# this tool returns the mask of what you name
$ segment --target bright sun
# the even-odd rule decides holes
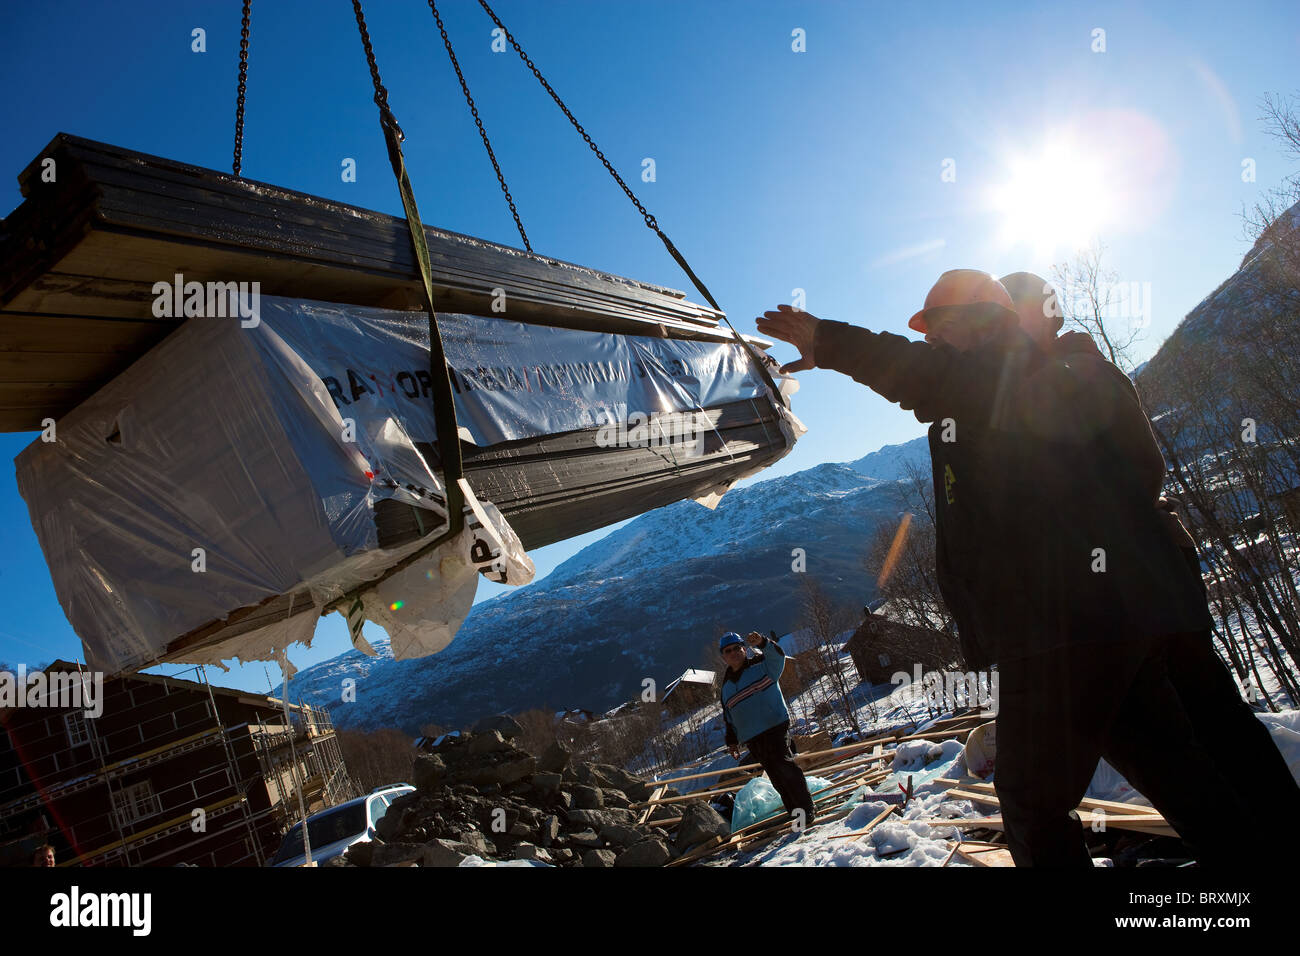
[[[990,191],[990,206],[1000,218],[1001,240],[1009,246],[1028,244],[1040,255],[1051,255],[1064,247],[1072,251],[1090,243],[1112,219],[1115,213],[1106,169],[1100,159],[1076,143],[1060,140],[1047,144],[1037,155],[1011,157],[1006,163],[1007,181]]]

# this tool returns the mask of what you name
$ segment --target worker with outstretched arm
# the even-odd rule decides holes
[[[1169,678],[1199,739],[1230,784],[1244,799],[1269,807],[1284,817],[1300,817],[1300,789],[1270,732],[1243,698],[1232,675],[1214,648],[1213,629],[1207,628],[1177,635],[1167,657]],[[999,280],[1012,298],[1021,328],[1044,351],[1067,359],[1075,365],[1093,364],[1125,399],[1129,411],[1113,440],[1123,443],[1127,456],[1146,478],[1149,496],[1155,501],[1158,517],[1185,561],[1189,576],[1199,589],[1201,604],[1209,604],[1195,541],[1178,515],[1178,501],[1162,495],[1168,467],[1133,382],[1119,367],[1105,359],[1091,335],[1076,331],[1061,333],[1065,319],[1054,287],[1039,275],[1018,271]],[[1145,792],[1142,779],[1128,779],[1140,791]],[[1240,773],[1240,767],[1250,767],[1250,773]]]
[[[781,371],[828,368],[848,375],[928,422],[934,485],[937,577],[955,621],[969,668],[999,665],[997,792],[1011,852],[1017,866],[1092,866],[1076,810],[1102,756],[1147,786],[1145,794],[1205,863],[1237,863],[1253,858],[1251,848],[1220,839],[1222,818],[1248,811],[1199,742],[1166,673],[1171,637],[1210,626],[1208,613],[1155,508],[1147,475],[1132,461],[1125,437],[1136,427],[1135,410],[1111,373],[1096,364],[1046,352],[1021,330],[1009,293],[991,276],[977,270],[953,270],[942,275],[908,325],[926,336],[924,343],[831,321],[783,305],[758,319],[758,331],[798,346],[800,357]]]

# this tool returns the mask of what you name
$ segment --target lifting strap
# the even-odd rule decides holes
[[[463,476],[463,464],[455,406],[442,339],[439,330],[434,302],[432,271],[427,242],[400,146],[404,136],[388,103],[387,92],[382,83],[359,0],[352,1],[375,92],[374,100],[377,104],[391,165],[398,184],[412,242],[420,270],[428,319],[433,408],[440,462],[443,474],[448,522],[447,531],[389,571],[393,573],[461,532],[464,526],[465,499],[460,483]]]

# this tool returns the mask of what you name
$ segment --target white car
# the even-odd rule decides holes
[[[394,799],[416,789],[408,784],[398,784],[377,788],[366,796],[347,801],[307,817],[307,828],[313,862],[322,863],[345,853],[353,844],[368,841],[374,838],[379,820],[383,817]],[[294,825],[285,836],[281,846],[265,865],[276,867],[298,867],[306,863],[301,822]]]

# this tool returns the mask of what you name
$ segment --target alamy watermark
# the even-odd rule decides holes
[[[25,665],[20,664],[14,672],[0,670],[0,708],[29,708],[82,709],[85,717],[98,719],[103,709],[103,673],[99,671],[63,672],[36,670],[29,673]]]
[[[171,281],[154,282],[151,290],[154,297],[152,309],[155,318],[178,318],[201,317],[215,318],[238,317],[242,328],[254,328],[260,324],[260,281],[246,282],[186,281],[182,273],[176,273]]]
[[[607,422],[599,427],[595,443],[600,447],[635,447],[656,448],[667,447],[690,458],[698,458],[704,455],[705,434],[713,426],[707,415],[697,412],[676,412],[654,413],[634,412],[629,415],[621,416],[622,420]]]
[[[950,671],[946,672],[934,671],[923,673],[921,664],[916,663],[911,675],[902,671],[891,674],[891,682],[902,688],[912,687],[912,701],[924,699],[932,709],[942,711],[955,710],[962,707],[979,707],[983,716],[994,717],[998,711],[998,696],[999,676],[997,672],[974,671],[962,672]]]
[[[1148,281],[1123,281],[1101,287],[1094,309],[1100,318],[1112,320],[1119,319],[1129,320],[1134,328],[1141,329],[1149,326],[1152,319],[1152,283]]]

